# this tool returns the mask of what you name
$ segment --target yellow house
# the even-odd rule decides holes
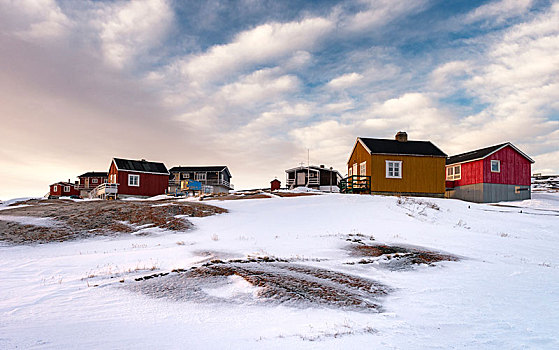
[[[351,193],[366,193],[392,195],[406,195],[444,197],[445,189],[445,164],[447,155],[429,141],[408,141],[406,132],[398,132],[394,140],[358,137],[348,160],[348,177],[346,183],[342,185],[342,190]]]

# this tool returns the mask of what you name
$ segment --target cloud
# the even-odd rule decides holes
[[[239,33],[231,43],[213,46],[204,53],[187,57],[181,63],[181,71],[186,79],[194,80],[200,83],[206,83],[218,79],[222,79],[226,76],[239,70],[253,65],[266,64],[278,59],[285,57],[302,50],[309,50],[315,47],[321,39],[334,29],[334,23],[324,18],[308,18],[301,21],[282,23],[267,23],[246,31]]]
[[[6,0],[0,0],[0,28],[3,32],[12,34],[29,41],[51,40],[66,35],[68,31],[73,25],[72,21],[63,13],[61,9],[54,0],[35,1],[29,0],[14,1]]]
[[[147,0],[143,1],[121,2],[114,4],[101,6],[98,16],[94,21],[99,28],[103,54],[107,62],[116,67],[121,68],[131,63],[131,60],[161,45],[163,40],[174,20],[174,13],[166,0]]]
[[[398,18],[417,11],[424,9],[427,2],[426,0],[401,0],[397,1],[391,0],[363,0],[358,2],[366,8],[354,14],[350,14],[343,18],[341,22],[343,28],[349,31],[358,32],[378,28]]]
[[[353,72],[354,73],[348,73],[333,79],[329,82],[328,82],[327,86],[334,89],[342,89],[347,88],[352,86],[361,80],[363,77],[361,74]]]
[[[464,18],[464,23],[473,23],[485,20],[500,24],[507,20],[507,19],[521,15],[527,11],[531,6],[534,0],[502,0],[500,1],[493,1],[479,7],[467,14]]]

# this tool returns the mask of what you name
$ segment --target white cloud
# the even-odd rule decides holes
[[[142,1],[122,2],[109,5],[104,5],[96,21],[100,29],[100,36],[104,56],[108,63],[120,68],[130,63],[129,61],[137,56],[146,52],[160,44],[174,20],[174,13],[166,0],[146,0]]]
[[[214,46],[204,53],[188,57],[183,60],[181,66],[181,71],[188,79],[206,83],[215,79],[222,79],[226,76],[248,66],[259,64],[265,64],[303,50],[310,50],[334,28],[334,24],[329,20],[322,18],[308,18],[299,22],[277,23],[267,23],[246,31],[239,33],[231,43]]]
[[[344,74],[344,75],[335,78],[328,82],[327,86],[333,89],[344,89],[352,86],[359,82],[359,81],[363,79],[363,77],[361,74],[353,72],[353,73]]]
[[[472,23],[484,20],[490,20],[497,23],[501,23],[508,19],[522,14],[530,8],[534,0],[501,0],[490,2],[479,7],[467,14],[464,19],[464,23]]]
[[[249,105],[267,102],[277,98],[284,93],[296,90],[299,85],[299,79],[293,75],[285,75],[277,76],[277,73],[271,69],[265,69],[256,71],[249,75],[243,77],[238,81],[234,83],[226,85],[221,88],[219,93],[224,101],[238,105]]]
[[[423,9],[427,2],[426,0],[362,0],[358,1],[367,7],[365,9],[355,14],[347,16],[347,18],[342,19],[342,27],[350,31],[358,31],[356,32],[377,28],[405,15]]]
[[[16,1],[4,0],[0,0],[0,13],[4,14],[0,16],[0,28],[5,32],[11,33],[29,41],[52,40],[66,35],[73,24],[71,20],[63,13],[61,9],[54,0],[45,0],[41,1],[33,0],[22,0]]]

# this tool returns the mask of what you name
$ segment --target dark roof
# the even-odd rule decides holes
[[[220,172],[224,170],[228,173],[231,178],[231,174],[228,169],[227,166],[177,166],[179,167],[174,167],[169,170],[171,172]]]
[[[73,183],[68,182],[64,181],[59,181],[61,182],[57,182],[50,185],[50,186],[57,185],[71,186],[75,186],[75,184]]]
[[[488,147],[464,153],[449,157],[446,162],[447,165],[450,164],[460,163],[484,158],[488,156],[502,148],[506,146],[510,146],[527,159],[531,162],[535,162],[532,159],[522,152],[509,142],[504,143]]]
[[[463,162],[478,159],[484,158],[497,150],[508,143],[504,143],[468,152],[452,156],[448,158],[446,164],[451,164]]]
[[[79,178],[86,177],[107,177],[108,175],[108,173],[106,172],[87,172],[83,174],[78,176]]]
[[[439,156],[446,157],[447,155],[439,149],[439,148],[429,141],[410,141],[402,142],[392,139],[385,139],[363,138],[359,137],[358,139],[362,141],[365,146],[370,150],[371,154],[393,154],[410,155],[433,156]]]
[[[334,169],[330,170],[330,168],[325,166],[323,167],[312,165],[308,166],[301,166],[285,170],[286,173],[296,172],[300,170],[305,170],[308,168],[316,170],[324,171],[331,172],[329,171],[339,174],[341,177],[341,175],[338,170]]]
[[[169,173],[167,169],[163,163],[146,161],[144,160],[130,160],[126,159],[114,158],[114,161],[119,171],[120,170],[151,173],[162,174],[168,175]]]

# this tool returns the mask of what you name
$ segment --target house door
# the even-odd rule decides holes
[[[306,183],[306,174],[302,172],[298,173],[297,174],[297,185],[305,185]]]

